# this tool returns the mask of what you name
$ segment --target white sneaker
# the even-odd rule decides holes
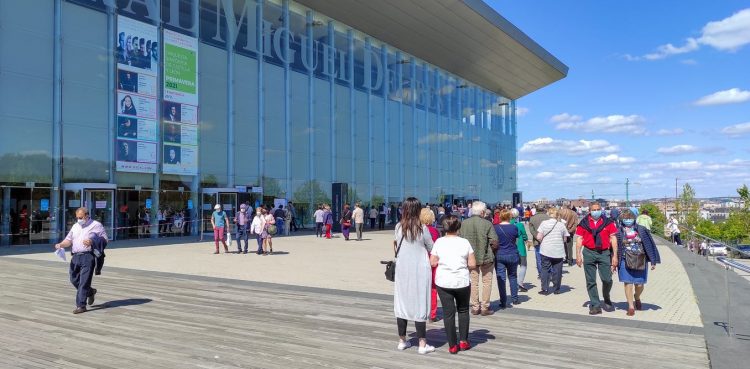
[[[435,348],[432,346],[427,344],[423,347],[419,347],[418,352],[420,354],[425,354],[430,353],[435,351]]]
[[[404,350],[409,348],[413,345],[408,341],[403,341],[405,342],[399,342],[397,347],[399,351],[400,350]]]

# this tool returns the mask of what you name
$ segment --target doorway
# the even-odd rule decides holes
[[[65,232],[67,233],[72,227],[76,220],[75,212],[78,208],[83,207],[87,208],[92,219],[99,221],[104,227],[110,240],[118,239],[114,221],[114,196],[116,185],[112,184],[92,183],[76,183],[74,184],[65,184],[63,199],[65,211],[64,216]]]
[[[57,237],[54,230],[50,229],[50,201],[51,189],[47,187],[37,187],[33,185],[25,187],[2,186],[0,197],[0,235],[0,245],[23,245],[52,243]]]
[[[213,229],[211,225],[211,218],[216,204],[220,204],[231,222],[234,218],[236,209],[238,208],[238,193],[236,189],[232,188],[208,188],[203,190],[201,198],[201,233],[213,233]]]

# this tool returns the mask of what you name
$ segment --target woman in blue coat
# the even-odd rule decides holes
[[[628,304],[627,316],[633,316],[636,310],[641,310],[642,306],[640,298],[647,280],[649,265],[651,270],[655,270],[655,264],[660,263],[660,256],[653,237],[648,229],[635,223],[635,214],[630,210],[626,208],[619,217],[619,224],[617,236],[618,244],[618,276],[620,281],[624,283],[625,294]]]

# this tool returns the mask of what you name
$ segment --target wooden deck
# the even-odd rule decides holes
[[[401,352],[396,350],[396,326],[392,311],[392,297],[385,295],[263,283],[104,267],[103,275],[95,277],[94,285],[99,291],[94,309],[82,315],[73,315],[74,295],[64,264],[40,261],[0,258],[0,347],[0,368],[413,368],[709,368],[704,336],[666,325],[632,327],[598,317],[570,319],[563,314],[528,314],[517,308],[487,317],[472,317],[470,339],[476,345],[471,351],[448,355],[442,322],[428,324],[428,340],[437,347],[437,352],[419,356],[414,348]]]

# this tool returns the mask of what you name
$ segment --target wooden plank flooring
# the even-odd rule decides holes
[[[705,368],[709,366],[703,335],[662,330],[627,327],[553,317],[538,317],[502,311],[490,317],[471,317],[471,340],[476,346],[471,351],[448,355],[442,322],[428,324],[428,340],[439,348],[435,353],[424,356],[417,354],[414,348],[401,352],[396,350],[396,327],[392,312],[392,301],[388,296],[321,289],[309,289],[123,269],[105,268],[103,275],[95,277],[94,284],[99,291],[95,308],[85,314],[73,315],[74,293],[63,264],[0,258],[0,348],[0,368],[643,368]]]

